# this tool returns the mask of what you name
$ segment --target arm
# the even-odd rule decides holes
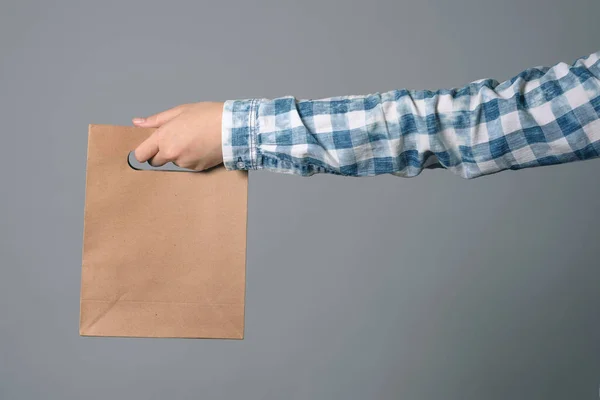
[[[561,63],[548,67],[531,68],[502,83],[489,79],[477,80],[462,88],[442,89],[437,91],[404,89],[362,96],[346,96],[317,100],[298,100],[290,96],[270,100],[264,99],[231,100],[224,103],[222,119],[222,148],[224,165],[228,169],[260,169],[306,176],[321,172],[341,175],[364,176],[387,174],[408,177],[416,176],[425,168],[445,168],[465,178],[472,178],[507,170],[563,163],[594,158],[600,155],[600,51],[569,64]]]

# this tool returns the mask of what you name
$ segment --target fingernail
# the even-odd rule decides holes
[[[145,119],[143,118],[133,118],[133,122],[138,124],[141,123],[145,122]]]

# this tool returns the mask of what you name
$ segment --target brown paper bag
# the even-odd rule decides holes
[[[247,205],[247,172],[227,171],[221,166],[207,172],[182,172],[134,170],[127,161],[129,153],[152,133],[152,129],[98,125],[89,126],[80,312],[80,336],[174,337],[187,338],[243,338],[244,316]]]

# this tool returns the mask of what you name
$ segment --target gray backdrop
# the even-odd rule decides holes
[[[600,346],[598,242],[600,160],[511,172],[468,181],[443,170],[427,171],[417,178],[347,178],[331,176],[299,177],[260,172],[250,173],[246,337],[244,341],[83,338],[78,336],[79,295],[87,130],[88,123],[130,124],[130,117],[150,114],[184,102],[287,95],[314,98],[411,88],[457,87],[480,78],[508,79],[527,67],[571,61],[600,49],[600,3],[596,0],[440,0],[166,1],[47,1],[3,0],[0,4],[0,100],[2,168],[0,172],[0,400],[8,399],[475,399],[597,399],[600,380]]]

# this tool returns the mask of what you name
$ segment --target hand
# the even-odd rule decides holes
[[[184,104],[146,118],[133,118],[134,126],[158,128],[151,136],[138,146],[135,152],[136,159],[142,163],[148,161],[153,166],[159,166],[172,162],[179,167],[201,171],[216,166],[223,162],[221,135],[221,127],[223,103],[215,102],[202,102],[190,104]]]

